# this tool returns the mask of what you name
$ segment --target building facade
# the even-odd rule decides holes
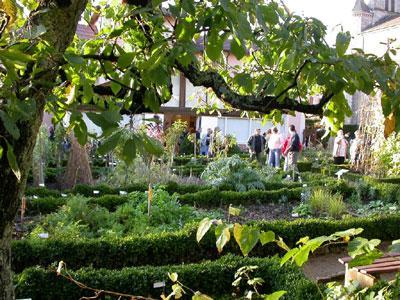
[[[371,53],[380,56],[384,54],[390,45],[395,46],[399,45],[398,37],[400,37],[400,0],[371,0],[368,4],[363,0],[356,0],[353,10],[353,19],[351,32],[354,37],[350,48],[357,48],[361,49],[366,53]],[[359,115],[361,104],[369,97],[358,91],[355,95],[347,96],[353,112],[353,116],[346,121],[350,124],[359,124]],[[400,57],[396,56],[395,59],[400,62]]]

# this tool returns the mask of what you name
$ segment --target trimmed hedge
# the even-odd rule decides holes
[[[26,268],[36,265],[47,266],[57,261],[63,260],[68,262],[69,268],[76,269],[91,265],[96,268],[111,268],[116,269],[129,266],[173,264],[195,262],[205,259],[214,259],[219,256],[215,243],[215,235],[210,231],[199,245],[196,241],[197,225],[193,224],[180,231],[116,239],[97,239],[59,240],[55,239],[43,240],[20,240],[12,242],[12,267],[15,272],[20,272]],[[364,232],[360,235],[366,238],[378,238],[385,241],[395,240],[400,238],[399,226],[400,222],[400,215],[389,215],[378,217],[354,218],[339,220],[303,219],[293,221],[254,222],[261,230],[271,230],[283,238],[291,247],[301,238],[307,236],[311,238],[330,234],[351,228],[364,228]],[[250,254],[254,256],[264,257],[274,255],[281,251],[273,243],[262,247],[260,243]],[[240,254],[240,250],[234,241],[230,241],[223,252]]]
[[[239,205],[247,205],[252,204],[277,202],[282,199],[293,201],[299,201],[301,197],[302,188],[295,188],[291,189],[283,188],[283,189],[267,191],[257,190],[253,190],[245,192],[225,191],[221,191],[214,189],[205,190],[190,194],[189,193],[180,195],[178,199],[182,204],[195,205],[203,207],[211,207],[226,206],[230,204]],[[27,212],[32,215],[35,214],[46,214],[54,212],[67,202],[68,198],[56,197],[43,197],[45,198],[29,199],[27,202]],[[98,197],[90,197],[89,203],[96,204],[104,207],[111,211],[115,211],[116,207],[125,203],[129,200],[128,196],[123,196],[110,194]]]
[[[27,210],[29,214],[48,214],[54,212],[60,208],[61,206],[66,204],[68,198],[58,197],[43,197],[45,198],[31,199],[27,200]],[[115,211],[117,206],[124,204],[128,201],[128,196],[109,195],[105,195],[97,198],[90,198],[89,203],[98,205],[106,208],[110,211]]]
[[[201,291],[214,297],[229,295],[235,290],[232,286],[235,273],[240,267],[254,265],[259,267],[252,276],[263,278],[265,282],[259,290],[264,293],[270,293],[280,290],[287,291],[286,299],[319,299],[318,287],[305,277],[299,269],[291,265],[280,267],[277,257],[264,259],[254,258],[244,258],[227,255],[215,261],[207,261],[199,264],[179,265],[156,267],[125,268],[118,271],[114,270],[86,268],[70,273],[75,279],[91,287],[131,294],[155,297],[159,297],[163,290],[153,288],[154,282],[165,281],[167,285],[167,292],[171,291],[171,282],[168,278],[168,272],[176,272],[180,281],[195,291]],[[56,275],[55,271],[45,270],[41,268],[31,268],[16,276],[15,283],[17,284],[16,293],[18,298],[47,299],[78,299],[83,296],[93,296],[93,294],[83,292],[80,288],[63,278]]]
[[[285,188],[277,190],[251,190],[246,192],[224,191],[213,189],[202,191],[196,193],[180,195],[179,199],[182,204],[191,204],[205,207],[225,206],[230,204],[237,205],[244,205],[277,202],[282,199],[285,199],[291,201],[299,201],[301,197],[302,188],[295,188],[291,189]]]

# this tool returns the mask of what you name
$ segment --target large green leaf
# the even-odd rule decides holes
[[[353,258],[360,255],[373,251],[381,242],[380,240],[376,239],[369,240],[361,237],[358,237],[348,243],[348,251],[349,255]]]
[[[382,257],[383,255],[383,253],[377,249],[375,249],[371,251],[370,252],[359,255],[350,261],[349,266],[350,268],[358,266],[364,266],[372,264],[375,260]]]
[[[15,156],[13,147],[8,143],[10,142],[6,141],[7,147],[7,158],[9,165],[17,179],[19,182],[21,179],[21,172],[17,162],[16,156]]]
[[[230,238],[230,231],[229,226],[221,224],[222,225],[218,225],[215,231],[216,239],[217,237],[216,245],[219,253],[221,253],[225,245],[229,242]]]
[[[260,233],[259,229],[245,225],[235,224],[234,227],[234,235],[235,239],[239,246],[244,256],[247,256],[250,252],[255,246],[256,245],[260,238]]]
[[[0,118],[2,121],[3,125],[13,138],[17,140],[20,136],[20,132],[15,122],[6,112],[1,110],[0,113]]]
[[[268,243],[274,242],[275,240],[275,233],[271,231],[265,232],[262,231],[260,235],[260,241],[262,245],[264,245]]]
[[[211,227],[213,223],[213,221],[208,218],[204,218],[200,223],[198,229],[197,228],[196,238],[197,242],[200,242],[204,236],[209,230]]]
[[[206,47],[206,53],[209,58],[214,61],[218,60],[221,56],[223,48],[224,38],[220,36],[218,32],[214,30],[211,30],[208,36]]]
[[[349,32],[343,33],[345,32],[340,32],[337,34],[336,41],[336,48],[338,56],[342,57],[343,56],[344,56],[350,44],[351,38],[351,36]]]
[[[122,154],[123,159],[126,163],[130,164],[135,159],[136,155],[136,143],[134,139],[128,139],[125,143]]]
[[[120,139],[122,135],[122,131],[118,131],[114,133],[109,137],[104,140],[98,148],[98,152],[100,155],[104,155],[110,152],[116,148]]]

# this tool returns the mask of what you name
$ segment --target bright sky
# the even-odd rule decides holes
[[[339,29],[338,25],[343,25],[345,30],[351,30],[352,12],[355,2],[355,0],[284,0],[288,7],[297,14],[302,15],[309,17],[314,17],[319,19],[328,27],[329,41],[334,41],[335,32]]]

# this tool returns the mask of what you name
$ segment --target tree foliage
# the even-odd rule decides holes
[[[180,71],[195,85],[209,88],[225,103],[226,107],[259,112],[275,120],[280,120],[283,113],[301,112],[324,115],[333,128],[337,128],[351,112],[344,93],[354,94],[357,90],[370,94],[379,89],[382,93],[383,114],[397,116],[399,112],[397,99],[399,92],[396,82],[400,75],[397,64],[393,60],[396,51],[391,48],[381,57],[365,53],[360,49],[349,49],[351,38],[350,32],[341,32],[337,35],[336,46],[331,48],[325,40],[326,28],[318,19],[301,17],[291,13],[275,1],[241,0],[234,1],[218,0],[196,1],[192,0],[168,1],[133,0],[122,6],[120,1],[103,1],[98,8],[88,1],[82,20],[89,23],[93,13],[100,13],[102,17],[100,32],[91,40],[82,40],[76,37],[63,53],[53,54],[54,46],[45,37],[53,32],[44,16],[56,8],[50,5],[48,10],[42,9],[45,4],[40,2],[40,10],[35,10],[37,1],[23,0],[24,9],[16,13],[16,6],[9,5],[13,1],[3,1],[3,11],[7,19],[16,19],[12,27],[3,30],[0,42],[1,82],[0,119],[7,132],[2,138],[8,141],[19,138],[22,121],[38,117],[35,108],[38,103],[29,96],[42,87],[51,87],[53,93],[46,95],[46,109],[53,114],[55,122],[59,121],[69,112],[71,121],[70,126],[81,145],[87,141],[87,130],[81,111],[89,108],[99,111],[87,116],[103,130],[103,136],[107,141],[104,151],[111,149],[123,140],[126,150],[135,149],[135,145],[144,142],[151,151],[153,145],[143,137],[124,140],[115,132],[121,119],[120,114],[132,114],[147,111],[158,111],[161,105],[169,101],[172,95],[172,76]],[[9,147],[7,158],[17,176],[19,167],[14,163],[12,147]],[[228,64],[226,50],[240,60],[242,64],[234,66]],[[309,104],[308,96],[312,94],[321,94],[322,98],[320,104]],[[55,1],[58,10],[68,8],[70,1]],[[56,80],[47,80],[43,73],[57,74]],[[130,162],[137,151],[125,151],[133,154],[123,156]],[[29,23],[22,16],[24,11],[33,11],[27,16]],[[54,64],[44,59],[54,55]],[[99,78],[105,79],[107,83],[99,84]],[[1,143],[2,150],[9,143]]]

